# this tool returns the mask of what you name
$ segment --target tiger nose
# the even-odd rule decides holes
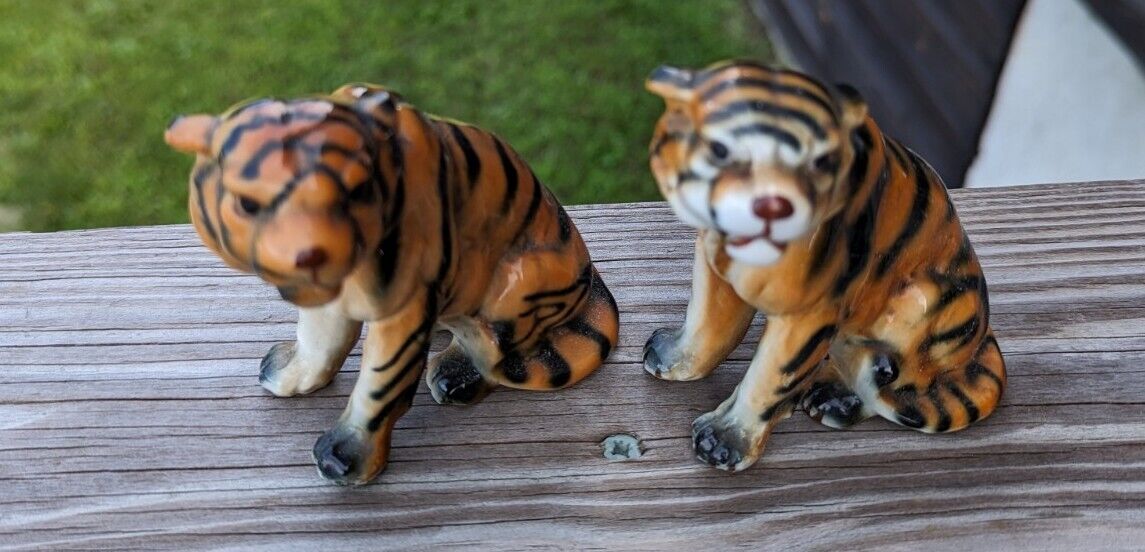
[[[320,267],[327,261],[328,257],[327,253],[321,248],[316,247],[299,252],[295,261],[296,268],[307,268],[311,269]]]
[[[762,196],[754,199],[752,206],[754,214],[763,219],[770,220],[783,219],[791,216],[794,212],[794,208],[791,202],[787,199],[783,197],[774,195]]]

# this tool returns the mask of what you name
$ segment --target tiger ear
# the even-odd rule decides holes
[[[868,105],[859,92],[849,84],[840,83],[835,86],[836,103],[840,106],[841,121],[846,128],[855,128],[863,124],[868,114]]]
[[[362,113],[373,115],[376,119],[380,117],[384,120],[389,120],[396,109],[396,103],[401,100],[400,96],[387,90],[380,86],[361,83],[355,83],[342,86],[334,92],[334,96],[352,100],[354,109]]]
[[[210,143],[212,134],[219,123],[219,118],[215,116],[199,114],[200,115],[176,116],[168,126],[164,134],[164,138],[167,144],[177,151],[206,155],[210,155]]]
[[[663,98],[668,102],[689,102],[694,98],[695,94],[693,82],[695,76],[694,71],[664,65],[655,69],[647,79],[645,85],[647,90]]]

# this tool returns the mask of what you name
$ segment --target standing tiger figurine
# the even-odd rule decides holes
[[[940,178],[922,159],[880,131],[857,92],[846,85],[831,89],[800,73],[734,60],[694,71],[661,66],[650,76],[646,88],[665,99],[667,109],[658,122],[650,148],[651,168],[663,194],[681,221],[697,228],[692,292],[683,327],[656,330],[645,345],[644,368],[659,379],[692,380],[708,376],[743,338],[757,309],[767,315],[763,337],[743,379],[730,398],[693,422],[693,446],[700,461],[725,470],[741,471],[759,459],[770,431],[799,405],[813,418],[832,428],[845,428],[874,415],[925,432],[953,432],[987,416],[997,407],[1006,379],[1002,355],[990,327],[986,284],[978,261]]]
[[[222,116],[196,115],[176,118],[164,136],[173,149],[197,155],[191,175],[189,209],[193,225],[204,243],[231,267],[258,275],[300,309],[296,341],[273,346],[262,361],[260,383],[278,397],[305,394],[326,386],[338,372],[367,322],[360,373],[346,408],[335,426],[317,440],[312,453],[321,475],[339,484],[366,484],[386,467],[393,424],[409,407],[426,364],[431,334],[438,327],[453,333],[452,344],[429,360],[425,378],[437,403],[475,403],[496,386],[545,391],[573,385],[596,370],[618,342],[618,307],[595,269],[576,227],[554,197],[506,144],[487,131],[425,115],[385,89],[368,85],[346,85],[327,96],[288,101],[262,100],[236,106]]]

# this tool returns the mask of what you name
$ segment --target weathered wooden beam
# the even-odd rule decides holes
[[[828,431],[798,413],[777,429],[761,462],[733,476],[695,463],[690,450],[689,423],[728,395],[743,373],[759,327],[711,379],[690,383],[658,382],[641,372],[641,347],[653,328],[680,323],[687,299],[692,235],[660,204],[584,206],[570,209],[622,310],[622,342],[608,364],[578,387],[552,394],[500,390],[471,408],[437,406],[423,390],[396,430],[390,467],[374,485],[347,490],[321,481],[310,461],[311,445],[343,407],[359,366],[356,353],[332,386],[306,398],[272,398],[257,385],[258,360],[271,344],[292,338],[294,316],[269,287],[220,265],[185,225],[0,236],[0,548],[316,548],[319,543],[408,550],[438,545],[507,549],[538,547],[640,549],[796,547],[801,549],[1034,548],[1138,548],[1145,535],[1145,183],[1139,181],[957,191],[952,195],[984,265],[990,285],[994,326],[1008,361],[1011,383],[997,414],[957,435],[928,436],[872,419],[849,431]],[[633,433],[646,451],[639,459],[611,463],[602,458],[601,440],[614,433]]]

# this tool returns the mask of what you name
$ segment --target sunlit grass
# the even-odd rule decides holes
[[[702,65],[724,57],[769,57],[768,47],[742,5],[734,1],[619,0],[611,1],[458,0],[381,2],[368,0],[210,1],[40,1],[0,1],[0,203],[23,211],[23,225],[33,230],[185,222],[186,176],[191,160],[168,150],[160,138],[165,125],[175,113],[217,112],[242,99],[270,95],[283,97],[328,91],[347,81],[371,81],[387,85],[424,110],[465,120],[499,133],[514,146],[564,202],[575,203],[652,199],[657,196],[646,165],[646,143],[662,103],[642,89],[643,78],[658,64]]]

